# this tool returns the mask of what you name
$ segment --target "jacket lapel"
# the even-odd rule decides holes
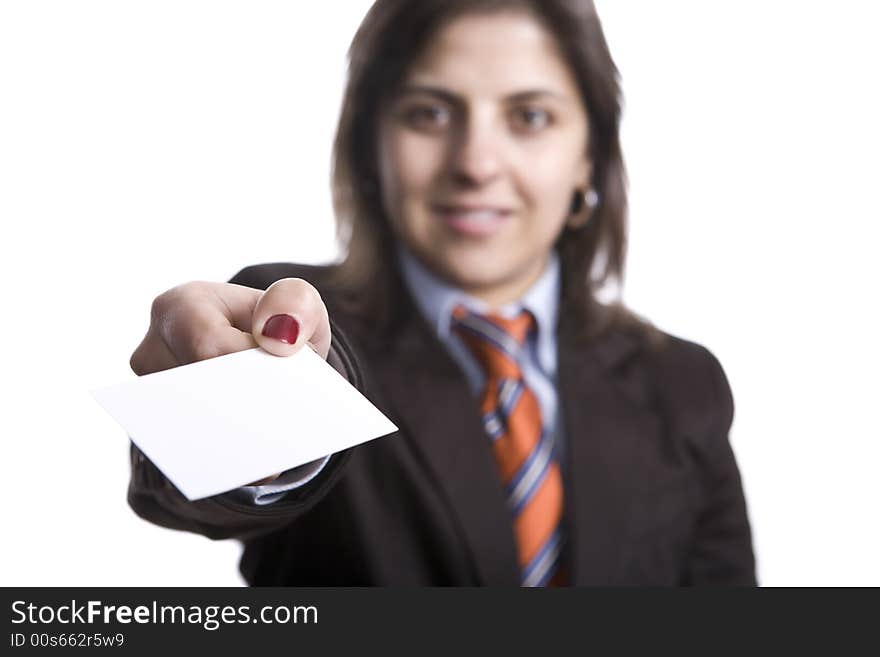
[[[405,437],[422,456],[434,485],[443,493],[457,521],[463,541],[471,554],[479,583],[489,585],[518,585],[519,576],[514,537],[504,496],[488,441],[480,421],[476,401],[471,397],[464,376],[441,343],[414,308],[410,308],[387,348],[391,351],[375,360],[371,369],[381,388],[393,396],[393,412]]]
[[[565,478],[571,582],[575,586],[616,584],[623,580],[622,560],[627,531],[627,520],[633,485],[640,481],[638,444],[640,437],[657,429],[646,425],[651,419],[635,405],[625,391],[627,385],[614,370],[638,345],[636,339],[622,332],[613,332],[585,346],[576,346],[570,327],[562,325],[559,337],[559,389],[565,435]]]

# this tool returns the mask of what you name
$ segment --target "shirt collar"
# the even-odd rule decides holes
[[[485,313],[490,310],[485,303],[448,284],[432,273],[398,242],[398,255],[404,280],[423,316],[444,343],[450,339],[452,311],[458,303],[477,313]],[[530,311],[536,320],[536,354],[541,367],[548,375],[555,376],[556,362],[556,344],[555,335],[558,316],[561,281],[559,255],[553,251],[544,271],[519,300],[508,304],[498,310],[502,316],[513,317],[524,309]]]

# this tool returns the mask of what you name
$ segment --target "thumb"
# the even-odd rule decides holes
[[[273,283],[260,298],[255,306],[252,325],[252,334],[258,345],[267,351],[278,356],[288,356],[299,350],[303,345],[308,344],[321,356],[326,359],[330,347],[331,335],[327,310],[319,293],[311,284],[299,278],[284,278]]]

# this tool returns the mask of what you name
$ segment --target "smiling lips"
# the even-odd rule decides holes
[[[482,205],[434,205],[432,209],[436,215],[454,231],[462,235],[475,236],[486,236],[491,235],[498,231],[511,214],[510,210],[497,207]]]

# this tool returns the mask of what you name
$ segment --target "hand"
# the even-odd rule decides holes
[[[326,360],[331,340],[331,335],[327,310],[317,290],[303,279],[287,278],[275,282],[265,292],[234,284],[203,282],[191,282],[173,288],[159,295],[152,304],[150,325],[145,337],[130,357],[130,367],[139,376],[259,346],[271,353],[280,356],[289,356],[307,344]],[[251,485],[265,484],[277,478],[277,474]]]
[[[202,282],[191,282],[173,288],[158,296],[152,304],[150,325],[146,335],[131,357],[130,366],[136,374],[143,375],[259,346],[278,356],[289,356],[307,343],[325,359],[330,347],[330,330],[327,310],[317,290],[307,282],[300,279],[289,278],[277,281],[264,292],[259,290],[233,284]]]

